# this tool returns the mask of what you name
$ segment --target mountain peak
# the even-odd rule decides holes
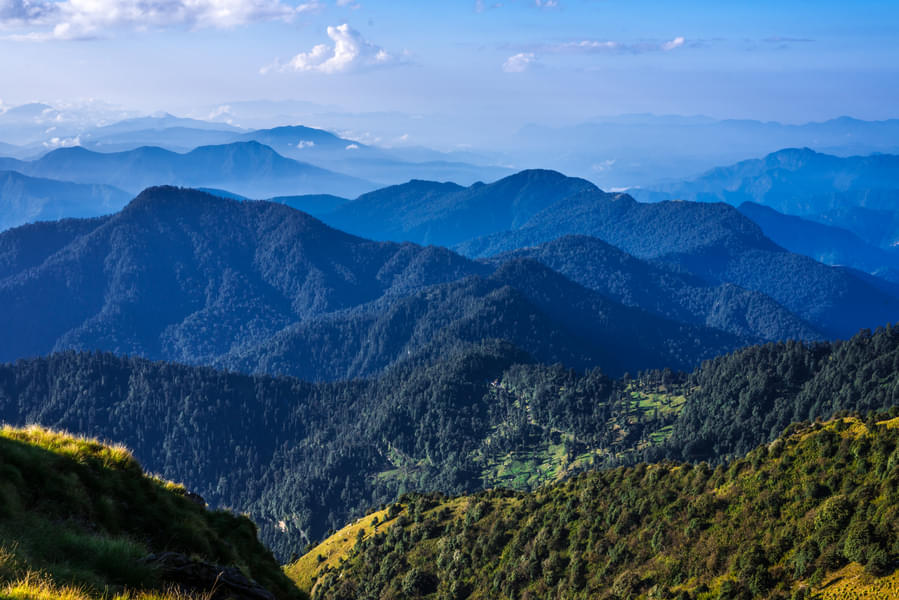
[[[558,171],[549,169],[525,169],[494,182],[494,184],[499,184],[503,182],[520,182],[524,181],[533,182],[544,182],[549,183],[563,181],[581,181],[596,189],[596,186],[586,180],[575,177],[570,177]]]
[[[768,166],[777,166],[792,169],[796,169],[805,165],[811,161],[827,157],[828,155],[819,153],[806,146],[801,148],[786,148],[770,154],[764,158],[764,163]]]
[[[237,203],[237,201],[211,194],[205,191],[189,188],[167,185],[147,187],[139,194],[123,209],[122,214],[150,208],[155,209],[165,205],[175,205],[184,206],[188,204],[205,204],[214,203],[219,204],[227,202]]]

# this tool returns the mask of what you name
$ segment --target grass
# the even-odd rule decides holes
[[[347,556],[358,539],[361,531],[363,539],[387,530],[405,510],[397,513],[392,519],[388,519],[388,510],[384,509],[368,515],[346,526],[323,541],[312,550],[293,563],[284,567],[285,574],[304,592],[310,594],[318,577],[325,569],[337,567],[342,559]],[[377,518],[377,525],[372,523]]]
[[[877,600],[889,598],[899,598],[899,569],[890,575],[878,578],[865,573],[864,568],[857,563],[853,563],[840,570],[829,575],[814,592],[813,598],[820,598],[820,600]]]
[[[376,534],[383,534],[396,524],[402,517],[411,518],[408,507],[396,503],[392,518],[388,518],[390,508],[374,512],[346,526],[323,541],[296,561],[284,567],[284,572],[301,591],[312,596],[318,581],[328,572],[333,572],[344,562],[349,559],[358,541],[368,539]],[[448,498],[422,513],[422,519],[432,519],[436,521],[448,522],[459,518],[471,505],[468,497]],[[518,502],[511,498],[508,503]],[[377,518],[377,527],[372,523]],[[415,556],[410,556],[408,560],[414,560]]]
[[[518,490],[530,490],[545,484],[561,480],[572,472],[593,465],[597,455],[596,451],[588,451],[571,458],[568,457],[566,444],[548,444],[530,451],[514,452],[498,458],[485,459],[481,477],[486,488],[500,487]]]
[[[56,454],[69,457],[80,463],[97,462],[104,468],[132,471],[138,473],[143,473],[140,465],[128,449],[121,445],[115,445],[101,442],[95,439],[75,436],[66,432],[52,430],[35,426],[31,426],[24,428],[14,428],[5,425],[0,432],[0,436],[8,439],[26,443],[52,452]]]
[[[196,595],[191,595],[174,589],[166,591],[127,591],[111,596],[106,594],[98,595],[83,587],[60,585],[54,584],[51,580],[36,573],[30,573],[23,578],[8,584],[0,589],[0,600],[209,600],[208,594]]]
[[[480,456],[475,460],[482,465],[481,477],[485,488],[501,487],[525,491],[534,489],[542,485],[559,481],[572,473],[596,465],[601,459],[609,454],[610,449],[587,447],[581,443],[577,455],[569,458],[565,441],[576,447],[578,442],[568,433],[555,430],[551,433],[557,434],[562,443],[547,443],[530,450],[510,453],[503,456]],[[633,384],[627,390],[633,402],[632,411],[627,418],[632,423],[654,416],[672,418],[681,412],[686,400],[684,394],[672,394],[662,387],[647,389]],[[671,434],[674,426],[667,425],[648,433],[648,441],[637,447],[662,444]],[[608,426],[621,431],[620,422],[610,421]],[[528,399],[521,397],[519,401],[526,404]],[[399,471],[390,471],[392,475],[399,476]]]
[[[267,549],[258,541],[255,525],[248,519],[223,511],[209,511],[187,498],[185,487],[145,474],[139,463],[126,448],[36,427],[17,429],[5,427],[0,431],[0,547],[0,598],[174,598],[156,571],[141,561],[148,553],[175,551],[215,564],[236,567],[281,598],[300,597]]]

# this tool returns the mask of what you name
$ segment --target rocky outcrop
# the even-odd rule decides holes
[[[276,600],[273,594],[250,579],[235,567],[225,567],[193,559],[184,554],[173,552],[165,552],[144,557],[143,562],[157,569],[161,579],[174,584],[188,591],[200,591],[212,600]]]

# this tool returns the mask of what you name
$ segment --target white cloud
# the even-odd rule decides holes
[[[42,142],[44,147],[50,149],[66,148],[80,146],[81,144],[80,135],[75,137],[69,138],[52,137],[49,141]]]
[[[275,65],[282,70],[313,71],[330,74],[398,64],[402,61],[380,47],[364,39],[362,35],[347,24],[343,24],[335,27],[329,26],[326,33],[334,45],[318,44],[309,51],[298,54],[285,65]],[[266,67],[262,70],[263,74],[273,67]]]
[[[535,0],[535,5],[539,8],[555,8],[559,6],[558,0]]]
[[[638,54],[663,51],[667,52],[684,46],[686,42],[684,36],[679,36],[669,41],[663,42],[637,42],[629,43],[612,40],[586,40],[566,42],[539,46],[539,51],[555,53],[582,53],[586,54],[599,53],[623,53]]]
[[[314,141],[306,140],[300,140],[296,146],[299,149],[310,148],[315,146],[315,145]]]
[[[360,146],[358,144],[352,143],[348,145],[347,145],[345,149],[348,150],[355,150],[359,149]]]
[[[15,29],[26,27],[36,27],[40,30],[10,37],[21,40],[70,39],[86,39],[106,36],[117,30],[140,30],[178,28],[196,29],[207,28],[230,28],[254,22],[278,20],[289,21],[300,14],[319,10],[322,6],[318,0],[314,0],[294,6],[279,0],[22,0],[0,0],[0,28]]]
[[[517,73],[524,72],[536,63],[537,59],[534,53],[526,52],[528,53],[519,53],[510,57],[503,63],[502,68],[506,73]]]
[[[662,50],[667,52],[683,46],[685,42],[685,37],[680,36],[662,44],[661,47]]]

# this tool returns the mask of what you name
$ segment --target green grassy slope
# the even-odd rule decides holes
[[[279,598],[301,597],[293,585],[286,579],[269,551],[258,541],[254,524],[248,519],[223,511],[210,512],[181,486],[147,475],[126,449],[33,427],[24,429],[4,428],[0,434],[0,598],[107,598],[119,595],[126,597],[173,597],[171,573],[155,562],[144,560],[150,553],[177,552],[193,563],[235,567]],[[210,591],[179,580],[183,592],[207,598]],[[215,597],[229,597],[222,584]]]

